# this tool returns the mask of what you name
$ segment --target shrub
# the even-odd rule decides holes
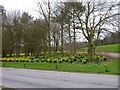
[[[44,59],[42,57],[41,62],[44,62]]]
[[[55,61],[54,59],[54,63],[57,63],[56,59]]]
[[[104,56],[103,55],[103,60],[106,61],[108,60],[108,57]]]
[[[83,58],[82,61],[83,64],[86,64],[88,60],[87,58]]]
[[[72,63],[74,61],[70,60],[69,62]]]
[[[51,63],[52,63],[52,61],[49,57],[48,62]]]
[[[31,60],[31,64],[32,63],[35,61]]]
[[[49,60],[49,63],[52,63],[52,60]]]
[[[74,58],[73,61],[76,61],[76,58]]]
[[[64,61],[68,62],[68,58],[67,60]]]
[[[27,59],[26,62],[29,62]]]
[[[61,59],[59,62],[60,63],[62,63]]]
[[[14,62],[20,62],[18,60],[14,60]]]

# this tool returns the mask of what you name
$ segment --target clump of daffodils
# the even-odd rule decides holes
[[[70,63],[77,63],[81,62],[81,63],[85,64],[89,62],[89,56],[86,54],[78,54],[74,55],[66,55],[62,56],[58,55],[52,55],[52,57],[48,57],[47,55],[42,55],[36,58],[35,58],[31,56],[24,57],[26,56],[22,57],[8,57],[0,58],[0,61],[5,62],[31,62],[32,63],[36,62],[40,63],[38,62],[44,63],[48,62],[49,63],[63,63],[61,62]],[[100,64],[100,62],[105,61],[109,60],[107,59],[109,58],[105,56],[95,55],[94,54],[93,62],[98,63],[96,64]]]
[[[5,62],[9,62],[22,61],[30,61],[31,59],[31,57],[29,56],[25,57],[8,57],[0,58],[0,61]]]

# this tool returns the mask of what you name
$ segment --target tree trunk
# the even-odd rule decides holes
[[[57,52],[56,49],[56,42],[55,31],[53,31],[53,38],[54,42],[53,40],[54,44],[53,46],[54,48],[54,52],[56,53]]]
[[[16,50],[16,57],[19,57],[20,55],[20,51],[18,47]]]
[[[76,34],[75,27],[74,16],[74,12],[73,14],[73,24],[74,36],[73,35],[74,39],[73,45],[74,43],[73,47],[74,46],[73,50],[74,49],[73,53],[76,54]]]
[[[2,50],[2,57],[6,57],[7,56],[5,51],[7,50]]]
[[[29,56],[28,51],[26,48],[26,43],[25,45],[25,49],[24,47],[25,51],[24,49],[25,53],[24,51],[26,57],[28,54]]]
[[[63,23],[61,23],[61,53],[63,53]]]
[[[45,53],[46,55],[47,49],[47,44],[45,40],[43,40],[43,47],[42,45],[43,49],[43,53]]]
[[[76,54],[76,33],[74,28],[74,54]]]
[[[56,42],[56,48],[55,49],[57,53],[58,50],[58,39]]]
[[[51,34],[50,21],[51,10],[50,7],[50,2],[48,0],[48,10],[49,8],[48,15],[48,54],[51,58]]]
[[[93,56],[94,54],[93,49],[94,49],[92,41],[90,40],[88,43],[88,50],[89,60],[92,61],[93,60]]]
[[[13,52],[12,54],[13,50],[12,48],[10,51],[10,57],[12,57],[12,56]]]
[[[89,60],[92,61],[93,61],[94,49],[94,40],[93,42],[94,38],[94,30],[92,29],[91,28],[90,33],[88,43],[88,50]]]
[[[19,57],[20,55],[20,48],[18,46],[16,49],[16,57]]]
[[[36,51],[35,50],[35,54],[34,57],[37,58],[38,57],[41,50],[40,43],[39,41]]]
[[[70,20],[68,24],[68,28],[69,32],[68,30],[69,36],[69,45],[70,47],[69,46],[70,52],[71,55],[72,53],[72,49],[71,38],[70,25]]]

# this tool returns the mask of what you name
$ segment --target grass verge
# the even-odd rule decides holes
[[[29,63],[19,62],[6,62],[2,63],[3,68],[4,67],[11,68],[22,68],[33,69],[44,70],[48,70],[63,71],[77,72],[81,72],[94,73],[110,74],[119,74],[120,76],[120,73],[118,69],[119,67],[120,69],[120,66],[118,64],[118,59],[113,59],[115,60],[110,60],[106,62],[101,62],[100,64],[92,63],[83,64],[81,63],[71,63],[73,64],[69,63],[64,63],[66,62],[62,63],[46,63],[48,62],[40,63],[35,63],[37,62],[32,63],[28,62]]]

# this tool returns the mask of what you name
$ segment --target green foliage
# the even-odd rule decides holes
[[[107,61],[108,59],[108,57],[104,56],[95,55],[94,58],[95,63],[100,64],[100,62]]]
[[[112,45],[107,45],[97,46],[96,48],[96,52],[109,52],[120,53],[120,49],[118,48],[120,48],[120,44],[110,44]],[[86,51],[87,53],[87,48],[83,48],[79,50],[83,51]]]

